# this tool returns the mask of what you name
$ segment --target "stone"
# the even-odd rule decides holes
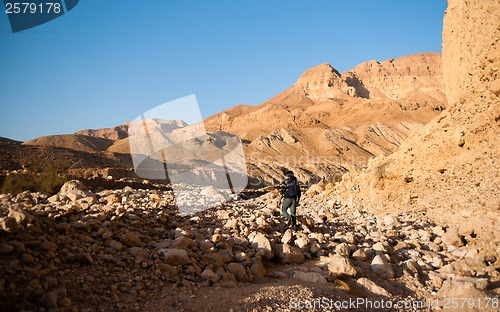
[[[304,252],[307,252],[309,249],[309,244],[310,242],[308,237],[304,235],[302,235],[296,239],[294,243],[299,248]]]
[[[253,232],[248,236],[248,240],[252,243],[250,244],[257,250],[262,250],[264,253],[266,259],[270,259],[274,256],[270,241],[267,239],[265,235],[259,232]]]
[[[459,234],[457,229],[452,227],[453,228],[448,228],[446,232],[441,238],[444,243],[449,246],[452,246],[459,247],[463,246],[463,241],[460,235]]]
[[[233,274],[239,282],[248,282],[249,280],[249,278],[245,269],[245,267],[240,264],[232,262],[227,265],[227,271]]]
[[[352,255],[352,258],[358,261],[359,261],[363,262],[367,260],[367,256],[365,252],[363,250],[359,249],[355,251],[354,251]]]
[[[119,242],[115,240],[111,239],[105,241],[105,245],[113,250],[117,251],[121,251],[124,248],[122,243]]]
[[[228,220],[224,226],[224,228],[229,229],[238,229],[239,220],[235,218],[232,218]]]
[[[19,227],[15,219],[11,217],[2,217],[4,218],[0,218],[0,229],[8,233],[15,233],[17,232]]]
[[[219,279],[218,275],[211,270],[212,269],[207,268],[202,272],[201,277],[206,280],[210,281],[213,283],[215,283],[219,281]]]
[[[309,247],[309,250],[312,255],[316,254],[317,255],[322,249],[319,243],[315,241],[312,241]]]
[[[72,180],[67,182],[63,185],[58,193],[59,198],[62,198],[67,197],[70,201],[75,201],[79,199],[90,197],[96,199],[95,195],[91,192],[88,189],[84,184],[77,180]]]
[[[369,279],[365,278],[362,277],[357,280],[356,283],[366,290],[374,294],[379,296],[390,297],[391,295],[388,291],[374,282]]]
[[[192,247],[196,243],[194,243],[193,239],[192,239],[185,237],[178,237],[172,242],[172,246],[173,246],[176,248],[182,249],[186,250]]]
[[[305,282],[308,282],[318,284],[326,284],[327,282],[326,278],[321,274],[316,272],[307,272],[297,271],[293,274],[293,278],[299,279]]]
[[[371,248],[377,252],[384,253],[390,253],[392,248],[386,244],[379,242],[377,243],[375,243]]]
[[[430,261],[428,261],[429,264],[436,269],[437,269],[441,268],[444,264],[442,258],[438,256],[435,256],[431,258]]]
[[[327,267],[329,272],[334,274],[337,275],[356,276],[357,272],[355,268],[351,262],[347,257],[336,254],[331,257],[328,258],[324,261],[327,261]]]
[[[458,229],[458,233],[460,236],[464,236],[471,235],[474,233],[476,225],[470,221],[464,221],[460,223]]]
[[[386,255],[376,255],[372,261],[371,264],[371,268],[374,273],[381,277],[386,279],[390,279],[394,278],[394,271],[391,265],[387,260],[385,256]]]
[[[154,193],[149,195],[149,199],[156,202],[160,202],[161,201],[161,197],[157,194]]]
[[[160,248],[159,253],[163,254],[166,263],[170,265],[186,265],[190,263],[189,255],[188,255],[187,251],[180,249],[161,249]]]
[[[259,281],[263,280],[267,273],[267,272],[264,265],[263,266],[262,259],[259,257],[257,257],[252,259],[252,264],[250,268],[250,270],[253,276],[255,281]]]
[[[225,248],[218,250],[217,254],[218,253],[221,254],[224,258],[225,263],[228,263],[233,261],[234,259],[234,255],[231,249],[229,248]]]
[[[417,262],[411,259],[405,262],[405,264],[406,268],[413,273],[417,273],[421,271],[421,269]]]
[[[117,204],[121,203],[121,197],[117,194],[114,193],[109,195],[106,198],[106,203],[109,205],[113,204]]]
[[[143,245],[140,234],[136,232],[132,231],[128,231],[127,233],[121,236],[121,242],[127,246],[130,247],[138,247]]]
[[[31,218],[31,216],[25,211],[20,211],[10,208],[9,210],[8,217],[13,218],[17,224],[22,225],[26,225],[30,222]]]
[[[234,257],[235,261],[242,262],[248,260],[249,260],[249,256],[244,252],[238,252],[234,254]]]
[[[323,185],[318,183],[319,184],[313,184],[306,192],[306,194],[311,196],[316,195],[324,191]]]
[[[207,253],[215,250],[214,244],[210,241],[208,240],[204,240],[206,241],[199,242],[199,248],[203,253]]]
[[[45,293],[40,299],[40,301],[41,305],[48,309],[53,309],[58,308],[58,296],[57,291],[52,291]]]
[[[221,253],[215,252],[217,253],[205,253],[202,257],[202,258],[207,264],[212,266],[215,268],[220,268],[224,266],[226,262],[226,258]]]
[[[304,262],[305,260],[304,254],[297,247],[289,245],[290,244],[276,244],[274,247],[275,254],[282,264],[300,264]]]
[[[89,265],[94,263],[93,259],[89,253],[79,253],[75,255],[75,261],[76,261],[82,264]]]
[[[287,229],[284,234],[281,240],[282,243],[285,244],[290,244],[293,238],[293,231],[291,229]]]
[[[129,249],[129,253],[134,257],[139,258],[143,258],[145,259],[149,257],[149,252],[143,248],[139,247],[132,247]]]
[[[46,250],[56,251],[58,246],[54,243],[49,241],[43,241],[42,243],[41,241],[40,247],[41,249]]]
[[[220,234],[219,233],[212,235],[211,241],[215,244],[222,242],[223,238],[224,237]]]
[[[397,217],[398,216],[391,215],[387,215],[383,217],[383,223],[387,226],[389,227],[394,226],[400,226],[400,223]]]
[[[346,243],[341,243],[335,247],[335,253],[341,256],[349,257],[350,253],[350,249],[348,244]]]
[[[5,243],[0,243],[0,254],[7,254],[12,253],[15,249],[13,245]]]

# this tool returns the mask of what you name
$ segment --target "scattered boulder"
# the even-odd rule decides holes
[[[372,271],[380,277],[386,279],[390,279],[394,278],[394,270],[391,265],[387,260],[386,256],[384,255],[376,255],[372,261],[371,264]]]
[[[271,259],[273,256],[273,250],[272,250],[270,241],[267,239],[265,235],[259,232],[252,232],[248,237],[248,239],[251,243],[254,248],[258,250],[262,250],[266,259]]]
[[[300,251],[300,249],[294,246],[287,244],[275,244],[274,249],[276,256],[280,261],[281,263],[286,264],[300,264],[304,262],[305,260],[304,254]]]
[[[185,250],[179,249],[160,249],[159,252],[163,254],[166,263],[170,265],[186,265],[190,263],[189,255],[188,254]]]
[[[356,276],[357,272],[355,268],[351,262],[347,257],[339,255],[340,254],[336,254],[324,260],[327,264],[327,267],[329,272],[339,276]]]
[[[96,199],[95,195],[90,191],[88,189],[84,184],[77,180],[72,180],[67,182],[63,185],[58,193],[59,200],[66,198],[72,201],[75,201],[79,199],[91,197],[90,198]]]

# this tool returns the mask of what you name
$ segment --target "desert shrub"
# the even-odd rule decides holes
[[[8,193],[17,194],[24,191],[39,192],[45,193],[51,195],[57,193],[63,184],[68,181],[76,178],[74,175],[69,173],[67,167],[57,167],[47,163],[46,165],[35,167],[19,173],[11,173],[4,178],[0,188],[0,193]]]

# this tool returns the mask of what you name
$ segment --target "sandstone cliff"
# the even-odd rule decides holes
[[[446,89],[450,107],[424,127],[418,130],[407,139],[393,155],[374,159],[360,176],[346,179],[343,196],[348,196],[355,202],[362,202],[364,206],[385,213],[389,210],[419,210],[430,215],[438,222],[449,227],[449,231],[458,231],[463,240],[470,245],[476,244],[482,247],[484,252],[498,255],[500,243],[498,232],[500,216],[500,199],[498,195],[500,178],[499,149],[500,95],[498,71],[500,67],[500,50],[498,44],[500,37],[500,2],[475,0],[469,1],[450,0],[444,23],[443,40],[443,60]]]

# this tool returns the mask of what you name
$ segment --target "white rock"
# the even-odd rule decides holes
[[[354,276],[358,273],[357,272],[355,268],[348,258],[335,254],[335,255],[329,258],[328,261],[327,265],[328,271],[337,275],[343,275]]]
[[[252,232],[248,237],[248,238],[252,245],[255,249],[264,251],[265,257],[266,259],[270,259],[274,256],[270,241],[267,239],[265,235],[259,232]]]
[[[392,279],[394,276],[394,271],[391,265],[390,264],[383,255],[376,255],[372,261],[371,263],[371,267],[373,272],[381,277],[388,279]]]

